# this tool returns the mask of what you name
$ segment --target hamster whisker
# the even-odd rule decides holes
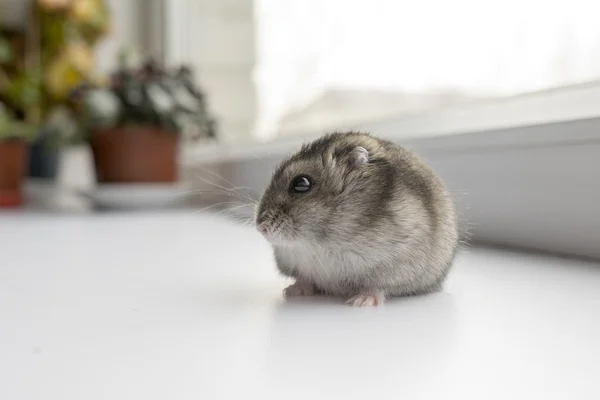
[[[239,218],[235,219],[232,219],[232,223],[233,222],[240,225],[242,227],[250,227],[254,225],[254,220],[251,218]]]
[[[231,193],[236,193],[243,196],[247,199],[251,201],[255,200],[248,194],[241,190],[239,189],[249,189],[246,187],[237,187],[229,188],[207,180],[203,178],[198,177],[197,179],[201,180],[203,182],[221,189]]]
[[[209,170],[208,168],[202,167],[197,167],[200,169],[219,179],[223,180],[227,184],[231,185],[232,188],[236,188],[235,184],[225,178],[221,175],[218,174],[213,171]],[[250,187],[237,187],[237,189],[243,189],[252,191],[257,194],[259,193],[254,189]]]
[[[272,167],[262,158],[257,155],[258,154],[252,153],[252,156],[263,163],[266,166],[270,168]]]
[[[239,204],[239,202],[232,201],[228,201],[226,202],[221,202],[209,205],[198,210],[194,210],[193,215],[195,215],[206,211],[212,208],[227,204]]]
[[[220,189],[194,189],[196,190],[191,190],[181,194],[193,194],[212,193],[221,194],[230,197],[232,197],[244,202],[248,202],[249,201],[254,203],[257,200],[245,197],[239,193],[235,192],[227,191]]]
[[[239,209],[243,207],[253,207],[256,205],[252,204],[244,204],[240,205],[237,205],[239,206],[225,208],[214,215],[219,215],[223,213],[224,212],[231,212]]]
[[[254,226],[255,222],[254,217],[247,216],[243,214],[237,213],[235,211],[236,208],[240,208],[247,205],[239,205],[241,206],[235,208],[222,210],[225,212],[225,218],[229,219],[230,221],[243,227],[247,227]],[[235,212],[230,212],[233,210]]]
[[[236,187],[232,182],[217,174],[211,171],[207,170],[207,172],[211,174],[217,178],[217,179],[221,179],[230,185],[232,187],[228,187],[221,185],[202,177],[197,173],[196,174],[196,178],[197,178],[204,182],[209,184],[220,188],[226,190],[231,190],[242,189],[251,190],[256,192],[253,188],[246,186],[240,186]]]

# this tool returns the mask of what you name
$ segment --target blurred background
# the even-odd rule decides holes
[[[595,0],[0,0],[0,400],[84,400],[242,399],[254,392],[262,399],[344,399],[389,398],[400,392],[403,399],[599,399],[600,318],[600,5]],[[271,245],[253,228],[253,209],[279,161],[306,141],[337,130],[363,130],[414,150],[442,176],[456,202],[464,241],[443,291],[425,296],[389,300],[376,310],[341,307],[344,300],[320,296],[284,301],[282,291],[288,283],[276,272]],[[319,258],[328,248],[313,249],[315,270],[328,267]]]
[[[0,0],[0,201],[5,207],[44,208],[52,212],[79,209],[143,209],[157,205],[230,208],[250,216],[247,200],[257,200],[276,162],[303,142],[328,131],[350,129],[367,130],[416,150],[440,172],[455,195],[465,226],[472,240],[598,257],[600,191],[596,182],[600,135],[600,32],[592,0],[496,1],[298,0]]]

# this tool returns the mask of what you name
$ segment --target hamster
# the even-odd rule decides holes
[[[277,267],[282,274],[296,281],[283,291],[286,297],[322,294],[344,297],[352,306],[376,306],[382,304],[386,298],[427,294],[441,289],[455,257],[459,241],[456,212],[449,193],[438,176],[411,152],[391,142],[364,133],[349,132],[328,134],[304,146],[279,165],[258,204],[255,217],[257,230],[272,244]]]

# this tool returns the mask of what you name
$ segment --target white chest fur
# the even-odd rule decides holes
[[[296,271],[300,276],[323,287],[335,287],[344,279],[364,273],[374,261],[366,254],[359,254],[355,252],[337,250],[332,248],[327,249],[319,247],[295,246],[293,247],[279,248],[279,254],[285,264]]]

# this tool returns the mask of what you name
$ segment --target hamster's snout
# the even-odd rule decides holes
[[[257,224],[257,229],[261,234],[266,235],[268,232],[268,227],[266,223],[264,222]]]
[[[261,233],[265,238],[271,242],[279,240],[286,236],[284,227],[285,223],[284,218],[280,215],[275,216],[268,212],[263,212],[257,217],[256,222],[256,227],[257,231]]]
[[[265,211],[261,211],[263,212],[258,213],[256,217],[255,224],[258,231],[262,233],[267,227],[267,214]]]
[[[258,215],[256,219],[256,228],[261,234],[266,235],[269,233],[269,228],[270,224],[267,212],[263,211],[258,214]]]
[[[271,237],[280,233],[281,223],[282,222],[267,221],[265,221],[258,224],[257,225],[257,229],[260,233],[266,237]]]

